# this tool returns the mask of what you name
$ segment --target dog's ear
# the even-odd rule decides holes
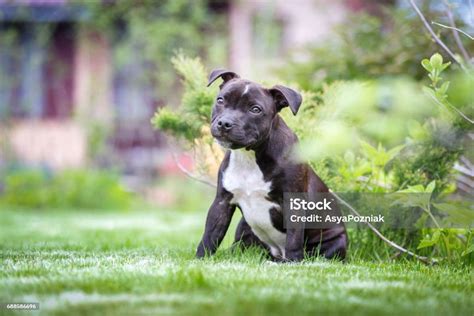
[[[301,94],[294,90],[290,88],[280,85],[276,85],[269,90],[275,101],[278,113],[282,108],[289,106],[293,114],[296,115],[299,109],[302,102],[302,98]]]
[[[214,69],[210,74],[207,86],[208,88],[217,78],[222,78],[224,82],[221,86],[224,84],[228,81],[235,78],[239,78],[239,75],[238,75],[234,72],[224,69]]]

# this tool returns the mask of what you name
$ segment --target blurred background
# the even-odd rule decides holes
[[[254,0],[226,1],[221,0],[197,1],[172,0],[146,1],[0,0],[0,199],[2,205],[32,208],[127,208],[138,204],[184,208],[183,194],[196,186],[196,198],[189,207],[208,207],[212,191],[205,191],[209,198],[202,199],[201,185],[185,177],[181,169],[193,172],[200,168],[194,156],[181,144],[171,146],[163,131],[154,129],[150,121],[155,111],[165,106],[173,111],[180,108],[185,87],[180,80],[179,60],[172,65],[171,59],[177,56],[200,57],[199,62],[207,68],[227,67],[247,78],[268,82],[287,82],[310,93],[309,100],[319,100],[325,85],[342,80],[362,80],[402,78],[413,84],[430,84],[420,61],[441,50],[428,34],[407,1],[338,0],[334,1],[314,0],[277,1]],[[473,14],[471,1],[450,1],[450,9],[459,27],[473,35]],[[449,26],[445,1],[417,1],[427,18]],[[448,168],[468,169],[461,186],[469,191],[473,187],[470,160],[461,161],[457,155]],[[438,34],[442,34],[449,45],[456,47],[456,40],[449,29],[433,26]],[[205,172],[211,180],[217,164],[217,159],[210,162],[215,167]],[[473,42],[463,36],[464,45],[468,51],[473,47]],[[206,85],[205,79],[197,84]],[[459,70],[458,64],[450,67]]]
[[[327,314],[393,315],[404,314],[473,314],[472,276],[474,255],[474,0],[4,0],[0,0],[0,302],[40,302],[39,315],[125,314],[276,315],[289,311],[302,315]],[[236,211],[227,234],[214,258],[193,260],[203,230],[207,211],[215,195],[216,172],[224,152],[214,142],[209,131],[210,112],[220,83],[206,87],[210,70],[224,67],[268,87],[281,83],[302,92],[303,102],[296,117],[286,108],[279,113],[301,140],[296,157],[309,163],[334,193],[351,195],[360,214],[372,214],[382,204],[364,196],[384,196],[394,227],[378,226],[379,236],[363,224],[347,227],[350,242],[346,265],[312,257],[300,265],[273,265],[258,248],[243,252],[230,250],[240,213]],[[386,193],[398,193],[399,200],[386,200]],[[402,249],[414,252],[427,267]]]

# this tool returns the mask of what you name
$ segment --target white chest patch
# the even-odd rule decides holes
[[[232,150],[229,159],[229,164],[223,175],[223,187],[234,195],[232,202],[239,205],[245,219],[250,226],[257,237],[271,248],[272,255],[277,256],[285,257],[285,252],[286,234],[279,231],[272,225],[270,214],[270,209],[275,208],[280,209],[279,205],[267,200],[268,194],[271,189],[271,182],[265,182],[263,174],[257,164],[254,151],[242,149],[243,150]]]

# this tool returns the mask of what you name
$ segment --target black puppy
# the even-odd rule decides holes
[[[347,238],[345,227],[340,225],[325,229],[285,229],[283,223],[283,192],[304,192],[310,194],[320,192],[328,192],[328,188],[314,172],[309,165],[295,161],[292,156],[292,150],[297,141],[297,137],[289,128],[278,114],[281,109],[289,106],[295,116],[302,102],[301,94],[289,88],[278,85],[269,90],[256,83],[242,79],[235,73],[224,69],[216,69],[210,75],[208,86],[219,78],[224,79],[212,110],[211,132],[216,141],[227,150],[219,170],[216,197],[208,212],[204,235],[198,247],[196,256],[201,257],[215,252],[225,235],[236,207],[240,209],[243,216],[235,233],[235,241],[244,246],[259,245],[267,249],[276,261],[298,261],[303,259],[305,252],[310,255],[322,255],[328,258],[344,258],[346,254]]]

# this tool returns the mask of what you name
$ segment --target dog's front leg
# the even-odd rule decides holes
[[[295,228],[293,229],[287,229],[286,243],[285,250],[285,259],[289,261],[301,261],[304,257],[304,228]]]
[[[222,241],[227,231],[232,218],[232,216],[235,210],[235,205],[230,204],[231,195],[229,193],[221,192],[221,194],[218,193],[208,212],[205,226],[205,230],[201,241],[197,249],[196,256],[197,258],[201,258],[205,256],[214,254]]]

